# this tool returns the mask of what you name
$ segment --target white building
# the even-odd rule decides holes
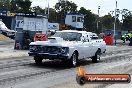
[[[82,29],[83,27],[84,19],[84,15],[82,14],[67,14],[65,20],[65,24],[70,25],[75,28],[78,29]]]
[[[48,27],[48,19],[47,18],[39,17],[34,18],[26,17],[21,17],[23,18],[19,17],[17,18],[16,16],[16,28],[15,26],[16,30],[21,29],[31,31],[37,31],[35,32],[40,31],[45,34],[46,34],[46,33],[48,29],[47,25]]]

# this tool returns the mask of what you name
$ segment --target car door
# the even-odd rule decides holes
[[[86,34],[83,36],[83,45],[82,43],[83,48],[83,52],[84,58],[90,57],[91,53],[91,45],[88,38]]]
[[[76,46],[77,49],[79,53],[79,59],[82,59],[86,57],[85,50],[86,52],[85,43],[86,42],[82,33],[81,36],[81,37]]]
[[[92,43],[89,38],[89,35],[87,33],[85,37],[86,38],[85,47],[86,49],[85,54],[88,59],[89,56],[90,58],[92,53],[93,49],[92,51],[93,48]]]
[[[77,58],[81,59],[85,58],[85,54],[84,50],[85,52],[84,43],[81,41],[79,41],[76,47],[77,47],[77,49],[79,53],[79,57]]]
[[[93,41],[92,37],[88,37],[92,40],[90,41],[91,47],[91,55],[90,53],[91,56],[90,57],[94,56],[99,46],[99,43],[101,42],[97,42],[99,41],[94,39]]]

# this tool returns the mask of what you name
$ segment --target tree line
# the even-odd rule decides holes
[[[64,22],[66,13],[67,14],[69,13],[78,14],[76,13],[80,14],[84,14],[85,16],[84,23],[84,27],[86,31],[89,31],[100,32],[106,29],[113,29],[114,21],[115,20],[114,16],[113,16],[109,13],[106,15],[98,18],[98,15],[93,13],[94,12],[90,12],[92,11],[83,7],[81,7],[78,11],[77,8],[78,6],[74,2],[66,0],[61,0],[57,2],[53,8],[49,8],[49,20],[48,18],[49,22],[65,23]],[[42,14],[42,15],[46,13],[48,13],[47,10],[48,12],[47,8],[45,9],[44,9],[39,6],[37,6],[31,7],[32,2],[29,0],[7,0],[3,2],[0,2],[0,8],[3,9],[10,10],[8,11],[15,12],[26,12],[24,13],[31,12],[36,12],[38,14]],[[127,30],[132,30],[132,16],[130,13],[129,15],[125,15],[123,21],[122,19],[122,23],[117,17],[116,24],[116,29]],[[97,22],[98,20],[99,25],[97,31]]]

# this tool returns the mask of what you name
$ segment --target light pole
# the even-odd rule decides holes
[[[117,7],[117,0],[116,2],[116,6],[115,11],[115,15],[114,28],[114,32],[113,36],[114,40],[114,44],[116,45],[116,35],[115,35],[116,23],[117,13],[116,15]]]
[[[49,0],[48,1],[48,20],[49,18],[49,11],[50,9],[49,4]]]
[[[98,30],[99,24],[98,26],[99,14],[100,6],[98,6],[98,12],[97,23],[97,32]]]

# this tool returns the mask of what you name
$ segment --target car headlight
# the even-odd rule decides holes
[[[66,54],[64,53],[68,53],[69,49],[68,47],[62,47],[61,49],[61,53]]]
[[[30,46],[29,50],[32,51],[36,51],[37,47],[35,46]]]

